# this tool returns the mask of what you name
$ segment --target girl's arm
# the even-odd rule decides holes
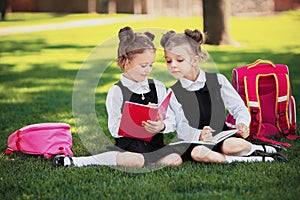
[[[106,100],[106,107],[108,115],[108,127],[112,136],[116,138],[118,138],[118,132],[122,113],[121,109],[123,101],[123,98],[121,90],[118,86],[115,85],[109,89],[108,94]]]
[[[221,95],[225,105],[229,112],[234,118],[235,120],[236,128],[240,130],[238,133],[242,138],[247,138],[249,135],[249,126],[251,119],[250,113],[249,113],[247,108],[245,105],[243,100],[224,75],[218,74],[219,84],[220,82],[222,86],[221,91]]]
[[[225,105],[231,115],[235,118],[236,122],[236,124],[244,124],[247,126],[249,126],[251,119],[250,113],[249,112],[242,99],[234,88],[224,75],[218,74],[218,79],[220,84],[222,85],[221,90],[221,95]]]

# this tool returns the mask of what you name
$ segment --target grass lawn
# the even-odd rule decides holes
[[[185,163],[181,166],[172,168],[167,167],[147,173],[130,173],[108,167],[54,168],[50,159],[16,153],[6,157],[4,153],[7,146],[7,137],[16,130],[29,124],[45,122],[63,122],[71,124],[73,137],[73,151],[76,156],[88,155],[99,150],[100,139],[82,137],[81,133],[91,131],[74,125],[82,123],[76,120],[78,113],[76,103],[92,102],[92,105],[87,104],[83,114],[89,114],[87,123],[92,122],[95,113],[96,124],[100,125],[104,134],[110,135],[106,127],[107,117],[105,106],[105,99],[108,89],[118,80],[120,72],[114,64],[116,37],[118,30],[125,25],[129,25],[136,29],[140,28],[153,30],[156,34],[158,44],[161,33],[168,29],[182,31],[186,28],[202,28],[202,18],[192,17],[185,18],[173,17],[163,17],[141,22],[116,23],[109,25],[1,36],[0,41],[0,135],[0,199],[177,199],[198,198],[219,199],[298,199],[300,195],[300,143],[284,139],[280,140],[293,144],[286,153],[289,159],[288,163],[236,163],[225,165],[221,164]],[[300,81],[299,77],[300,45],[299,29],[300,25],[300,10],[269,17],[245,18],[232,18],[231,25],[232,38],[240,44],[236,46],[204,46],[216,64],[217,68],[230,80],[232,68],[254,62],[258,58],[271,60],[276,63],[286,63],[289,67],[293,93],[296,99],[298,112],[300,108]],[[58,17],[51,14],[23,14],[24,18],[12,13],[8,17],[9,21],[0,24],[0,28],[16,26],[69,21],[79,19],[99,18],[99,15],[62,15]],[[153,71],[153,77],[161,78],[165,72],[162,49],[158,46],[157,61]],[[163,80],[167,86],[173,81],[166,75]],[[84,81],[80,79],[80,74],[87,77]],[[81,86],[90,86],[87,90]],[[86,92],[79,94],[75,91]]]

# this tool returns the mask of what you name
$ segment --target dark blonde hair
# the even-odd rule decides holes
[[[120,42],[119,40],[118,55],[118,64],[122,71],[127,60],[131,60],[134,56],[135,54],[139,54],[143,53],[147,50],[154,50],[155,52],[155,47],[153,43],[153,41],[155,37],[152,33],[148,32],[140,33],[134,33],[132,29],[128,26],[121,29],[120,30],[118,35]]]
[[[174,31],[169,31],[165,34],[163,36],[160,41],[160,43],[165,50],[171,51],[172,48],[176,46],[188,45],[193,54],[196,55],[200,56],[200,58],[205,59],[207,55],[206,54],[201,48],[201,45],[205,43],[205,36],[202,32],[197,29],[193,31],[189,29],[186,29],[184,33],[177,33]]]

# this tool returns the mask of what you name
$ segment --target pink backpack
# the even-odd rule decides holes
[[[258,59],[258,60],[251,64],[233,69],[232,84],[242,98],[248,108],[251,115],[250,132],[249,140],[257,139],[275,144],[280,144],[289,147],[289,143],[277,141],[267,138],[273,136],[284,137],[295,140],[300,137],[294,135],[296,128],[296,111],[295,100],[292,94],[289,77],[288,66],[281,64],[273,64],[271,61]],[[228,127],[234,127],[235,122],[233,117],[229,114],[226,120]]]
[[[8,147],[5,154],[9,155],[13,152],[22,152],[27,154],[42,155],[46,158],[51,158],[58,154],[61,154],[73,156],[73,154],[71,150],[72,146],[72,136],[70,130],[70,125],[65,123],[42,123],[38,124],[34,124],[26,126],[18,130],[11,134],[8,138]]]

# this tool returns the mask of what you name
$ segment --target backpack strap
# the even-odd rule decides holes
[[[245,76],[244,79],[245,90],[246,98],[246,103],[249,110],[251,116],[250,129],[251,135],[258,135],[259,131],[260,133],[262,119],[261,114],[261,110],[258,93],[258,82],[259,76]]]
[[[276,101],[277,99],[277,105],[275,106],[276,118],[278,127],[282,134],[285,136],[289,134],[290,125],[289,120],[288,110],[289,100],[289,94],[290,88],[289,79],[286,74],[276,74],[274,75],[276,82],[276,86],[277,90],[276,95],[277,93]]]
[[[259,64],[266,63],[264,64],[269,64],[274,68],[276,68],[276,65],[272,62],[268,60],[257,59],[256,61],[250,64],[246,65],[247,66],[247,70],[248,69],[252,68],[258,65]]]
[[[296,131],[296,126],[297,128],[296,121],[296,104],[295,99],[291,94],[289,104],[289,111],[290,127],[290,133],[294,134]]]
[[[299,138],[300,138],[300,136],[297,136],[293,135],[294,130],[291,130],[290,117],[288,112],[290,103],[294,103],[295,102],[290,102],[291,98],[290,97],[290,90],[291,92],[290,85],[290,81],[288,75],[289,74],[278,74],[277,76],[279,84],[278,95],[277,99],[276,114],[277,112],[276,118],[278,127],[282,134],[289,139],[291,139],[295,140]]]

